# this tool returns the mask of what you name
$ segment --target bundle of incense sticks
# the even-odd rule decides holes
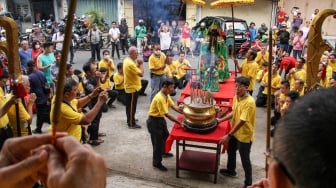
[[[193,104],[208,104],[213,105],[213,96],[211,92],[204,90],[200,89],[197,87],[192,87],[191,85],[190,90],[190,103]]]

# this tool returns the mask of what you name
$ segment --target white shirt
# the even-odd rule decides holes
[[[62,34],[59,32],[58,32],[53,35],[53,39],[51,40],[56,41],[64,41],[64,34]],[[61,51],[63,47],[63,42],[58,42],[57,44],[56,42],[55,48],[57,51]]]
[[[119,28],[110,28],[109,32],[109,36],[110,36],[112,42],[116,42],[119,41],[120,32]],[[112,40],[115,39],[117,40]]]
[[[170,48],[171,40],[170,32],[160,32],[160,42],[161,50],[168,50]]]

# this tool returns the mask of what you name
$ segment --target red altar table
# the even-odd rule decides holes
[[[217,105],[221,107],[230,107],[231,109],[233,102],[233,98],[235,94],[235,78],[234,73],[231,72],[231,77],[219,84],[219,88],[220,88],[218,92],[211,92]],[[183,103],[184,99],[189,96],[190,96],[190,84],[189,82],[181,93],[181,95],[177,102],[179,104]]]
[[[166,152],[170,151],[174,140],[176,140],[176,177],[179,178],[179,170],[184,170],[202,172],[210,174],[214,174],[214,183],[218,182],[217,181],[218,168],[220,159],[221,147],[220,141],[223,136],[229,133],[231,127],[230,122],[227,121],[220,123],[214,131],[206,134],[200,134],[186,131],[179,125],[175,124],[166,142],[165,148]],[[187,144],[186,141],[192,141],[194,142],[215,144],[217,146],[215,147],[193,144]],[[210,152],[190,150],[189,148],[200,148],[210,150],[214,150],[217,152]],[[180,152],[179,147],[182,146],[182,152],[180,157]],[[179,119],[181,120],[184,116],[180,116]],[[185,148],[188,147],[188,149]]]

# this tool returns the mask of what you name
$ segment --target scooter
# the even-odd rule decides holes
[[[257,39],[256,41],[252,42],[249,40],[248,40],[243,43],[242,43],[241,47],[238,52],[237,57],[239,59],[243,59],[245,58],[247,53],[250,48],[251,48],[257,51],[260,51],[263,46],[263,44]]]

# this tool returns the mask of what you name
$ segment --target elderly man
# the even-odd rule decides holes
[[[143,61],[138,59],[138,50],[135,46],[131,46],[133,47],[130,47],[128,52],[129,56],[124,59],[123,66],[124,82],[125,92],[126,108],[127,124],[129,128],[133,129],[137,128],[141,128],[141,126],[137,125],[135,122],[135,116],[137,104],[138,95],[141,88],[141,77],[143,77],[144,73],[143,65]]]
[[[63,100],[61,106],[61,111],[59,119],[59,123],[56,125],[52,124],[52,129],[56,129],[57,132],[68,132],[68,134],[75,137],[80,142],[82,130],[80,125],[86,125],[92,122],[100,111],[101,108],[105,103],[108,97],[106,92],[102,92],[99,94],[100,90],[97,88],[91,93],[80,99],[76,99],[78,91],[78,83],[71,78],[67,78],[64,85],[63,96]],[[94,98],[99,95],[98,101],[91,110],[84,114],[78,111],[78,110],[86,105]],[[52,118],[55,103],[55,99],[54,99],[51,106],[51,120]]]
[[[21,49],[19,51],[20,60],[21,70],[24,72],[22,73],[26,73],[27,67],[27,62],[31,60],[32,60],[32,51],[29,47],[28,41],[24,40],[22,41],[21,42]]]
[[[33,29],[33,31],[29,36],[29,42],[30,46],[33,42],[34,41],[38,41],[42,43],[43,43],[45,39],[45,35],[44,37],[43,33],[41,33],[40,28],[37,26],[36,25]]]
[[[154,51],[152,55],[150,56],[149,61],[149,65],[151,81],[151,93],[150,100],[152,101],[156,93],[160,91],[163,80],[165,80],[166,77],[165,72],[164,70],[166,66],[165,62],[166,60],[166,56],[160,49],[160,45],[158,44],[157,43],[154,47]]]

